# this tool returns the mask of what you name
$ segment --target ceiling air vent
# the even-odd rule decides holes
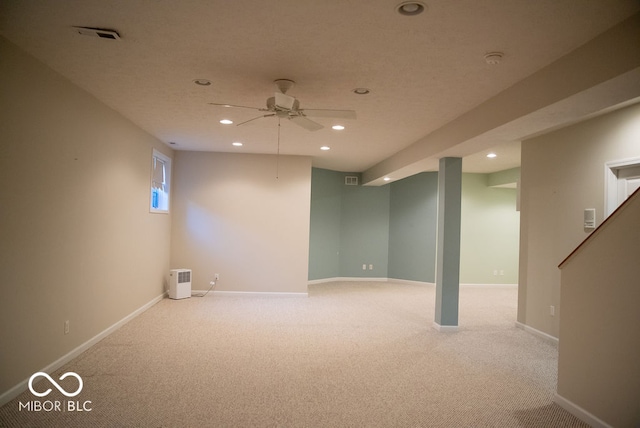
[[[357,186],[358,184],[358,176],[345,176],[345,185],[352,185]]]
[[[103,38],[103,39],[120,40],[120,36],[116,31],[108,29],[104,29],[85,27],[73,27],[74,31],[81,35],[88,36]]]

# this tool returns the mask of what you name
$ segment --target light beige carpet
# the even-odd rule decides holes
[[[310,285],[309,297],[235,297],[214,295],[177,301],[165,299],[51,375],[54,379],[71,370],[81,375],[85,385],[79,396],[68,399],[55,390],[43,400],[89,402],[87,412],[19,410],[19,404],[36,398],[27,391],[0,409],[0,426],[77,427],[423,427],[588,427],[552,402],[556,384],[557,347],[515,327],[517,290],[513,288],[461,288],[460,309],[460,332],[442,333],[433,330],[435,288],[401,283],[354,282]],[[50,387],[45,379],[38,387],[40,391]]]

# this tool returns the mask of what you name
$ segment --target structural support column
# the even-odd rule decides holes
[[[440,331],[456,331],[458,327],[460,247],[461,208],[462,158],[441,158],[439,162],[438,183],[438,217],[437,221],[438,227],[436,261],[436,302],[434,328]]]

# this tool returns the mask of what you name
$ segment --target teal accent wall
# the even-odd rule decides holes
[[[389,200],[390,190],[389,186],[375,187],[353,186],[344,186],[342,194],[342,207],[340,251],[340,277],[364,277],[387,278],[389,245]],[[366,264],[366,271],[362,266]]]
[[[437,194],[438,178],[436,172],[425,172],[404,179],[391,184],[390,208],[389,243],[389,262],[388,273],[391,278],[435,283],[436,220],[437,216]]]
[[[425,172],[379,187],[344,185],[344,176],[357,174],[312,168],[309,267],[309,280],[346,277],[359,278],[388,278],[435,283],[435,262],[437,219],[437,172]],[[460,282],[475,284],[517,283],[518,266],[519,214],[515,209],[516,190],[490,187],[491,174],[462,174],[462,206],[460,256]],[[368,269],[361,269],[364,263]]]
[[[311,193],[309,272],[309,279],[331,278],[340,276],[340,241],[342,210],[342,188],[344,184],[344,173],[322,169],[312,168]]]
[[[356,174],[312,168],[309,274],[309,280],[340,277],[387,277],[389,242],[389,186],[379,187],[349,186],[344,184],[344,176]],[[366,270],[361,269],[366,264]]]

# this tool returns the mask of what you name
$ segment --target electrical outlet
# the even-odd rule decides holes
[[[373,270],[373,264],[369,264],[369,270]]]
[[[500,276],[504,276],[504,270],[500,270],[499,273]]]
[[[555,306],[551,305],[550,308],[550,314],[551,316],[555,316]]]
[[[363,270],[366,270],[367,267],[366,264],[363,264],[362,267]]]
[[[497,276],[498,275],[498,271],[496,270],[494,270],[493,273],[494,276]]]
[[[215,273],[214,278],[217,282],[219,279],[219,273]]]
[[[64,323],[64,335],[69,334],[70,327],[70,323],[69,320],[66,320]]]

